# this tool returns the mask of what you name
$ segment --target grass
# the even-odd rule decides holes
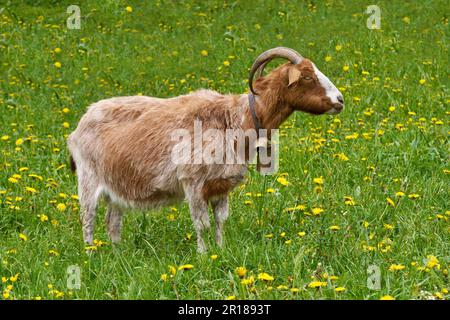
[[[400,2],[394,1],[258,2],[257,7],[247,1],[180,1],[157,1],[145,6],[139,1],[79,1],[82,17],[80,30],[66,29],[68,1],[15,1],[0,5],[0,270],[2,299],[330,299],[378,299],[387,295],[398,299],[448,299],[450,258],[449,135],[448,44],[449,35],[447,1]],[[107,97],[139,94],[168,97],[207,87],[222,92],[245,93],[248,68],[259,52],[280,45],[294,48],[313,61],[344,93],[347,108],[338,117],[295,114],[281,128],[280,173],[265,178],[251,170],[246,183],[231,194],[231,215],[225,227],[225,248],[217,248],[209,234],[209,254],[197,255],[194,230],[185,204],[148,213],[131,212],[125,217],[122,243],[114,248],[109,242],[102,221],[105,209],[101,206],[96,227],[97,250],[86,256],[79,223],[75,176],[70,172],[65,141],[90,103]],[[373,3],[381,8],[381,30],[368,30],[366,8]],[[73,264],[81,268],[81,289],[67,288],[67,268]],[[380,269],[380,290],[367,287],[370,265]],[[235,269],[245,267],[244,284]],[[272,281],[259,279],[262,272],[274,277]],[[193,269],[170,272],[189,263]],[[277,180],[283,176],[289,183],[286,187]]]

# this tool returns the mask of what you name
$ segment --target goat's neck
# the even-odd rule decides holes
[[[274,129],[278,129],[281,124],[293,113],[293,109],[289,106],[280,101],[273,100],[269,99],[264,96],[256,96],[255,102],[255,106],[256,114],[261,124],[262,128],[267,130]],[[256,128],[250,111],[248,99],[247,95],[242,95],[245,96],[246,101],[244,105],[243,127],[245,129]]]

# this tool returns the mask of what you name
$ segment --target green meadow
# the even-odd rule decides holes
[[[69,28],[73,19],[67,9],[72,1],[0,1],[0,299],[28,299],[448,299],[450,256],[449,134],[450,128],[448,1],[360,1],[338,0],[316,1],[77,1],[81,14],[80,29]],[[312,60],[344,95],[346,107],[341,114],[316,116],[296,112],[280,127],[280,165],[277,174],[262,177],[252,165],[245,183],[231,193],[230,217],[225,225],[224,248],[215,246],[213,230],[205,234],[210,251],[202,255],[196,253],[196,236],[186,203],[144,213],[131,210],[125,217],[121,244],[111,246],[103,221],[106,207],[100,205],[93,247],[86,248],[81,235],[76,177],[70,170],[66,140],[91,102],[115,96],[140,95],[171,97],[206,87],[224,93],[246,93],[248,70],[259,53],[276,46],[291,47]],[[380,29],[368,29],[368,5],[377,5],[380,10]],[[283,63],[275,59],[269,67]],[[79,283],[74,280],[80,271]]]

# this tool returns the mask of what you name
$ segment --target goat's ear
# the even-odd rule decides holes
[[[288,71],[288,75],[289,81],[288,86],[292,86],[291,85],[299,80],[301,75],[301,71],[299,70],[295,67],[290,67]]]

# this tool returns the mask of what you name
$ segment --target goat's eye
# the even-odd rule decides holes
[[[312,77],[308,76],[304,76],[303,79],[307,81],[308,81],[312,80]]]

